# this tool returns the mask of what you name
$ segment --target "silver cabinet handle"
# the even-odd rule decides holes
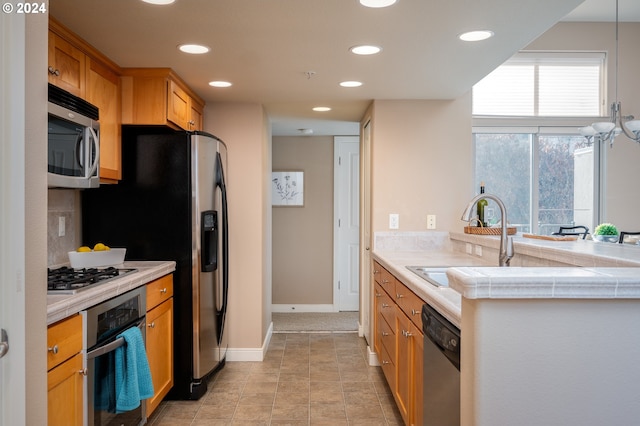
[[[386,365],[390,364],[390,361],[383,360],[382,363],[382,365]]]
[[[387,308],[391,305],[385,304],[387,303],[383,303],[381,304],[382,308]]]
[[[167,293],[167,289],[166,287],[160,290],[161,295],[162,294],[166,294]]]
[[[49,74],[57,76],[60,76],[60,71],[57,69],[55,69],[51,66],[49,66],[48,69]]]
[[[375,293],[375,297],[381,297],[382,295],[383,294],[377,293]]]
[[[152,323],[148,324],[148,327],[151,328],[155,328],[155,322],[150,322]]]
[[[381,333],[383,337],[385,337],[389,336],[389,333],[383,332]]]
[[[5,329],[0,329],[0,358],[1,358],[9,351],[9,347],[8,336]]]
[[[53,353],[54,354],[58,354],[59,350],[58,346],[57,344],[52,347],[48,347],[47,349],[48,351]]]
[[[397,293],[396,296],[397,299],[400,299],[404,297],[404,295],[400,294]]]
[[[78,373],[84,376],[87,376],[88,374],[88,370],[85,368],[84,368],[80,370],[79,369]]]
[[[412,308],[411,313],[413,316],[421,314],[420,313],[420,311],[418,310],[413,309]]]

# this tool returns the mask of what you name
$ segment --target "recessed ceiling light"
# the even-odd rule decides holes
[[[370,55],[379,53],[382,49],[380,47],[372,45],[361,45],[357,46],[354,46],[349,49],[352,53],[359,55]]]
[[[362,82],[356,81],[344,81],[340,83],[340,86],[345,87],[358,87],[362,85]]]
[[[489,30],[477,30],[475,31],[471,31],[463,33],[458,36],[459,39],[465,41],[481,41],[490,38],[494,36],[494,32]]]
[[[326,112],[332,110],[330,109],[332,108],[323,106],[320,106],[312,108],[313,111],[320,112]]]
[[[175,0],[142,0],[143,2],[156,5],[166,5],[171,4],[175,2]]]
[[[359,0],[360,4],[367,7],[376,8],[381,8],[390,6],[396,3],[397,0]]]
[[[206,53],[210,51],[210,48],[206,46],[202,45],[194,44],[183,44],[178,46],[179,50],[185,53],[194,54],[202,54]]]
[[[212,81],[208,83],[208,84],[213,87],[224,88],[232,86],[232,83],[227,81]]]

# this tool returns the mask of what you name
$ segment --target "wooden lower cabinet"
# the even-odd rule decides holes
[[[423,426],[423,336],[420,311],[422,300],[412,292],[379,264],[374,261],[374,306],[375,310],[374,333],[374,347],[382,367],[383,372],[395,399],[397,406],[406,425]]]
[[[78,354],[67,361],[54,368],[47,373],[48,387],[48,426],[54,426],[58,425],[63,426],[83,425],[83,378],[82,355]]]
[[[48,371],[47,375],[48,389],[48,426],[79,426],[83,424],[83,385],[85,372],[83,368],[82,349],[82,319],[79,314],[56,323],[48,327],[47,334],[48,355],[47,364]]]
[[[147,354],[154,388],[154,396],[146,400],[146,413],[149,418],[173,386],[174,381],[173,370],[173,286],[171,274],[147,284],[147,286],[146,345]]]

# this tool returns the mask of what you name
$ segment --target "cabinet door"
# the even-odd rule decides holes
[[[81,426],[83,422],[83,384],[82,363],[82,354],[77,355],[48,372],[47,376],[48,382],[48,426]]]
[[[412,325],[410,320],[402,311],[398,306],[396,316],[396,338],[397,344],[396,373],[396,388],[394,391],[398,408],[404,420],[405,424],[410,425],[410,412],[412,389],[411,390],[413,375],[412,368],[413,364],[412,359],[412,342],[411,329]]]
[[[97,61],[87,58],[86,74],[87,78],[86,97],[87,101],[99,108],[100,138],[100,180],[115,181],[120,180],[122,176],[121,165],[121,94],[119,76],[114,72]]]
[[[412,329],[411,336],[413,348],[413,366],[412,370],[413,384],[412,389],[413,389],[411,414],[412,424],[418,426],[423,426],[423,388],[424,382],[423,378],[424,356],[424,336],[421,329],[412,324]]]
[[[150,416],[173,386],[173,298],[170,298],[147,313],[146,322],[147,320],[146,345],[147,353],[154,389],[154,396],[146,401],[147,416]]]
[[[203,106],[199,104],[192,99],[190,99],[190,113],[189,130],[195,131],[196,130],[203,130]]]
[[[49,74],[49,82],[77,96],[84,98],[85,94],[85,69],[86,55],[81,51],[53,32],[49,30],[48,50]]]
[[[189,130],[189,119],[191,112],[190,99],[188,94],[172,80],[169,79],[168,94],[167,119],[185,130]]]

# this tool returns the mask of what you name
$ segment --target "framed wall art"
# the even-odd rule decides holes
[[[299,207],[304,206],[304,171],[274,171],[272,174],[272,206],[294,206]]]

